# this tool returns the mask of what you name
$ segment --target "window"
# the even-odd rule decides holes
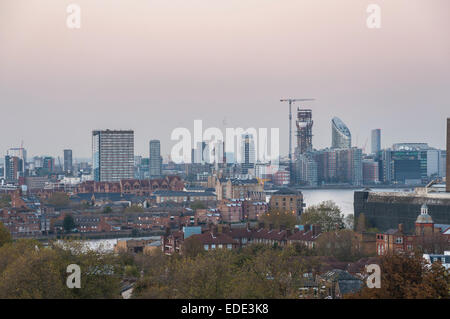
[[[215,249],[216,247],[216,245],[215,244],[211,244],[211,249]]]
[[[204,245],[204,250],[208,250],[209,249],[209,245],[207,244]]]
[[[232,248],[232,244],[227,244],[227,248],[231,250]]]

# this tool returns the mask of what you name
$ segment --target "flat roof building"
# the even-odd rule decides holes
[[[95,181],[106,182],[112,182],[119,181],[123,179],[132,179],[134,176],[134,131],[130,130],[97,130],[92,132],[93,162],[93,173]]]

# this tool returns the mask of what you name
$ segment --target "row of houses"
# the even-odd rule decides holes
[[[319,225],[306,225],[301,230],[297,228],[294,232],[284,229],[267,229],[262,227],[251,229],[247,223],[247,227],[241,228],[226,227],[225,225],[215,226],[208,230],[203,232],[199,229],[197,234],[190,234],[186,237],[186,232],[190,227],[185,227],[181,230],[164,235],[162,248],[164,252],[169,255],[182,252],[184,243],[188,239],[200,245],[204,250],[219,249],[237,249],[252,244],[264,244],[283,247],[287,245],[296,244],[301,244],[313,248],[321,233],[321,229]]]
[[[402,251],[403,252],[412,252],[419,247],[426,251],[435,252],[441,252],[450,249],[450,225],[442,224],[435,224],[428,210],[428,206],[424,203],[421,208],[421,211],[415,222],[415,233],[411,234],[406,233],[403,228],[403,224],[399,224],[397,229],[391,229],[376,234],[376,251],[377,255],[385,255],[389,253]]]
[[[125,179],[118,182],[106,182],[86,181],[79,184],[74,191],[77,193],[109,193],[132,194],[140,196],[149,195],[158,190],[182,191],[185,185],[184,181],[178,176],[165,176],[164,178],[152,179],[149,180],[145,179]]]

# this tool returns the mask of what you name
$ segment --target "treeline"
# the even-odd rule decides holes
[[[9,298],[41,298],[45,299],[60,298],[68,299],[75,298],[120,298],[120,284],[124,271],[124,265],[121,258],[112,254],[93,251],[76,242],[67,242],[63,244],[52,243],[48,248],[35,240],[27,239],[12,241],[6,228],[0,222],[0,299]],[[72,264],[77,264],[80,268],[81,289],[69,289],[66,283],[68,278],[67,267]]]
[[[303,275],[321,267],[320,260],[315,258],[301,258],[293,246],[282,249],[259,245],[251,245],[241,250],[237,251],[223,249],[205,252],[194,255],[183,256],[179,255],[168,256],[159,251],[149,256],[138,256],[135,260],[136,264],[143,272],[134,289],[133,298],[217,298],[221,299],[236,298],[298,298],[300,289],[308,278]]]

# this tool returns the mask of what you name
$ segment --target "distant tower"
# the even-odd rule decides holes
[[[149,144],[149,165],[150,178],[157,178],[161,176],[162,174],[162,159],[160,151],[160,141],[158,140],[151,140]]]
[[[350,131],[343,121],[336,117],[335,116],[332,120],[332,148],[351,148],[351,135]]]
[[[312,110],[308,109],[303,109],[297,108],[297,118],[296,122],[297,130],[297,151],[296,149],[297,156],[300,154],[304,154],[312,151],[312,129],[313,125],[312,114]]]
[[[67,174],[72,174],[73,170],[73,169],[72,150],[68,149],[64,150],[64,172]]]
[[[123,131],[121,130],[96,130],[92,132],[92,160],[94,180],[102,182],[116,182],[125,179],[130,179],[134,178],[134,131],[130,130]]]
[[[254,169],[256,160],[255,147],[254,139],[252,134],[243,134],[242,136],[241,155],[242,157],[241,162],[242,170],[242,174],[248,174],[248,169]]]
[[[417,236],[421,236],[432,235],[434,231],[434,223],[431,216],[428,213],[428,207],[425,203],[421,207],[421,212],[417,219],[415,223],[416,234]]]
[[[15,156],[6,155],[4,161],[4,177],[7,182],[17,182],[20,174],[22,171],[23,161],[19,157]]]
[[[450,193],[450,118],[447,118],[447,140],[446,159],[446,191]]]
[[[378,154],[381,149],[381,130],[379,129],[373,129],[371,133],[371,150],[372,154],[378,155]]]

